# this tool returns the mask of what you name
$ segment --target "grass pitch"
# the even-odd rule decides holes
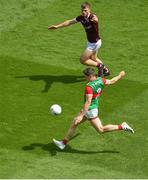
[[[102,135],[98,135],[94,129],[87,123],[83,124],[79,127],[75,136],[64,151],[59,150],[52,144],[52,138],[62,139],[67,130],[72,119],[82,107],[83,101],[83,94],[85,83],[81,73],[84,68],[79,62],[79,57],[85,47],[86,39],[84,31],[80,24],[75,25],[55,31],[48,31],[48,25],[54,24],[76,17],[80,12],[79,6],[83,1],[57,0],[1,0],[0,5],[0,115],[0,178],[148,178],[147,151],[148,147],[147,143],[148,139],[147,131],[148,127],[147,121],[148,117],[147,109],[148,103],[146,98],[148,94],[147,66],[148,48],[147,50],[148,8],[148,2],[144,0],[139,1],[135,0],[128,1],[124,0],[90,0],[92,7],[92,11],[96,12],[100,19],[100,26],[102,41],[103,43],[99,55],[111,70],[111,77],[117,74],[120,70],[124,69],[128,73],[126,77],[115,85],[106,88],[102,96],[100,108],[100,117],[104,124],[109,123],[120,123],[126,120],[134,129],[136,134],[132,135],[124,132],[115,132]],[[53,116],[48,113],[50,106],[55,103],[61,104],[64,112],[59,116]]]

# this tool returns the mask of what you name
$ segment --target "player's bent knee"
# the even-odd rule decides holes
[[[84,64],[84,60],[83,62],[80,58],[80,63],[83,64]]]
[[[83,64],[84,62],[81,56],[80,58],[80,63]]]
[[[80,63],[86,65],[86,60],[80,60]]]
[[[91,60],[96,61],[96,57],[93,56],[93,54],[90,58]]]
[[[98,130],[99,133],[102,134],[104,133],[104,128],[102,127],[101,126]]]
[[[82,56],[80,58],[80,63],[83,64],[87,64],[85,62],[87,59]]]

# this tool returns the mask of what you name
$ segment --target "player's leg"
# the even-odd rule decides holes
[[[85,49],[80,58],[80,62],[85,65],[97,67],[99,71],[99,76],[102,76],[103,74],[103,66],[100,60],[100,62],[95,61],[90,58],[93,54],[93,51],[91,51],[87,49]]]
[[[94,51],[90,58],[94,61],[96,61],[98,63],[102,63],[103,65],[103,62],[101,61],[102,60],[97,57],[97,52],[99,51],[95,50],[97,51]],[[110,75],[110,72],[106,66],[104,66],[103,69],[103,75],[106,76]]]
[[[75,117],[70,126],[70,127],[67,132],[63,140],[59,141],[55,139],[53,139],[53,141],[57,147],[61,148],[59,149],[64,149],[66,145],[73,136],[75,133],[77,126],[82,123],[86,121],[86,118],[85,117],[79,122],[78,123]]]
[[[80,62],[85,65],[92,66],[93,66],[97,67],[98,63],[98,62],[91,59],[90,57],[92,56],[93,52],[88,50],[89,49],[85,49],[80,58]]]
[[[114,131],[118,130],[122,130],[122,129],[121,125],[114,125],[110,124],[103,126],[101,120],[100,121],[99,117],[98,117],[91,119],[90,122],[93,127],[98,131],[96,132],[102,133]]]
[[[103,64],[102,60],[97,57],[97,51],[94,51],[90,57],[93,61],[95,61],[99,63],[102,63]]]
[[[69,129],[64,138],[64,140],[65,140],[69,141],[73,136],[75,133],[77,126],[82,123],[86,121],[86,120],[85,116],[82,120],[83,121],[77,122],[76,118],[75,117],[71,124]]]
[[[103,126],[100,119],[98,118],[100,117],[98,117],[91,119],[90,122],[93,127],[100,133],[110,132],[113,131],[122,130],[127,131],[133,133],[134,133],[134,131],[126,122],[122,122],[124,123],[118,125],[114,125],[110,124]]]

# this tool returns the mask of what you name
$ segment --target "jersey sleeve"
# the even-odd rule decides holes
[[[81,16],[78,16],[75,18],[76,22],[81,22]]]
[[[106,84],[106,79],[104,78],[102,78],[102,80],[104,84],[105,86]]]
[[[93,90],[90,86],[86,86],[85,93],[86,94],[93,94]]]
[[[99,19],[97,15],[94,13],[93,12],[90,16],[90,19],[94,18],[92,17],[97,17]]]
[[[73,20],[73,22],[74,20],[77,24],[78,22],[75,17]]]

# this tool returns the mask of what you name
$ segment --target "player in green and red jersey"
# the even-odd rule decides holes
[[[82,110],[79,113],[77,117],[75,117],[64,139],[65,140],[59,141],[53,139],[54,143],[61,149],[64,149],[67,143],[72,137],[74,134],[76,129],[79,124],[86,121],[87,120],[89,120],[91,124],[97,131],[97,132],[102,133],[114,131],[119,130],[130,131],[128,132],[134,133],[134,130],[125,122],[121,123],[123,124],[115,125],[110,124],[106,125],[102,125],[102,123],[98,116],[99,99],[103,90],[105,85],[110,85],[115,83],[119,80],[124,76],[125,76],[125,72],[123,71],[120,72],[119,75],[109,80],[110,79],[106,79],[99,77],[96,76],[95,71],[93,68],[86,68],[83,72],[88,82],[86,86],[84,99],[85,99],[84,105]]]

